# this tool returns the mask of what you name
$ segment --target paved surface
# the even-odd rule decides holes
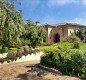
[[[38,62],[40,61],[33,61],[35,62],[30,62],[16,63],[6,64],[0,65],[0,80],[80,80],[80,79],[73,77],[72,77],[61,75],[58,73],[59,74],[54,74],[39,68],[38,68],[36,64],[40,63]]]

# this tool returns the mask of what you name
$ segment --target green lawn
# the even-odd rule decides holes
[[[51,50],[51,52],[56,50],[58,46],[59,47],[66,49],[70,49],[72,44],[72,43],[65,42],[61,42],[59,43],[54,44],[50,45],[42,46],[41,45],[40,50],[47,52],[50,52]],[[86,43],[80,43],[80,49],[82,50],[86,50]]]
[[[80,47],[81,50],[86,50],[86,43],[82,43]]]

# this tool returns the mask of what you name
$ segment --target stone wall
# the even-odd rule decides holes
[[[27,56],[22,56],[22,58],[15,60],[17,61],[10,62],[12,63],[19,62],[32,61],[40,61],[40,59],[43,54],[43,52],[38,53],[34,54],[32,52],[31,56],[29,53]],[[5,58],[7,55],[7,53],[2,54],[4,55],[0,54],[0,58],[4,57],[2,58]],[[2,64],[10,64],[6,62],[5,62]],[[0,64],[1,64],[1,63],[0,62]]]

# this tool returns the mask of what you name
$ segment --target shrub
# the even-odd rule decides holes
[[[2,65],[5,61],[5,59],[4,58],[0,58],[0,62]]]
[[[2,53],[7,53],[8,52],[8,48],[7,47],[3,47],[0,51]]]
[[[6,59],[7,57],[7,59],[12,61],[17,60],[16,53],[12,52],[10,52],[9,54],[8,52]]]
[[[20,38],[22,46],[23,45],[30,45],[30,40],[26,39],[24,39]]]
[[[75,42],[72,44],[72,48],[75,49],[79,49],[80,47],[80,43],[79,42]]]
[[[54,44],[52,45],[48,46],[50,45],[46,46],[41,46],[40,49],[42,51],[45,53],[56,52],[56,50],[58,46],[58,44]]]
[[[20,47],[17,51],[16,56],[17,57],[21,58],[22,56],[23,51],[22,50]]]
[[[72,34],[66,38],[65,41],[72,43],[75,42],[79,41],[77,42],[81,41],[80,40],[76,35]]]
[[[70,49],[65,51],[61,48],[60,47],[57,51],[57,53],[51,53],[45,54],[45,55],[41,57],[41,63],[47,65],[48,65],[55,68],[59,68],[62,72],[64,74],[70,75],[73,76],[77,76],[81,78],[86,78],[86,52],[84,51],[82,51],[78,49]]]
[[[54,43],[43,43],[42,46],[49,46],[53,44]]]

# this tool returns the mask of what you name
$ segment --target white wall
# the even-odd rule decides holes
[[[73,27],[69,26],[68,27],[68,36],[72,34],[70,33],[74,33],[74,31],[75,27],[71,26]]]
[[[34,54],[32,52],[31,56],[29,53],[27,56],[22,56],[22,58],[18,59],[16,59],[18,60],[10,63],[20,62],[31,61],[39,61],[40,60],[42,55],[43,55],[43,52],[38,53]],[[0,54],[0,58],[4,57],[2,58],[5,58],[7,55],[7,53],[2,54],[4,55]],[[6,62],[2,64],[7,64],[7,62]],[[0,64],[1,64],[1,63],[0,62]]]

